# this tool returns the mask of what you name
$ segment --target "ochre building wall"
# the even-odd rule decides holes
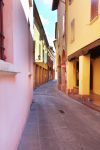
[[[91,0],[81,0],[83,1],[79,0],[73,0],[71,5],[68,5],[68,2],[66,7],[67,9],[67,33],[68,37],[67,44],[68,56],[73,53],[87,45],[100,38],[100,17],[99,15],[96,17],[95,20],[91,21],[90,22],[91,18]],[[75,20],[75,39],[72,43],[71,40],[71,22],[74,18]],[[100,14],[100,0],[99,3],[98,14],[99,14]]]

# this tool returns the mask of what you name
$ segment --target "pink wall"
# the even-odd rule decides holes
[[[5,0],[4,13],[4,24],[5,44],[5,50],[7,58],[7,61],[12,62],[17,69],[19,73],[15,75],[6,73],[3,74],[2,75],[0,71],[0,150],[16,150],[20,139],[21,135],[30,107],[30,106],[32,99],[32,89],[33,77],[28,74],[33,73],[32,68],[32,37],[29,30],[27,22],[20,0]]]
[[[7,57],[7,61],[10,62],[14,61],[13,60],[13,40],[12,42],[13,38],[13,35],[12,37],[13,33],[13,22],[12,24],[13,19],[12,15],[13,5],[12,0],[7,1],[7,0],[4,1],[3,14],[3,23],[4,33],[5,39],[4,46],[6,49],[5,53]]]

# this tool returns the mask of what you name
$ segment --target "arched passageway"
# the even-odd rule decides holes
[[[66,55],[64,49],[62,53],[62,57],[61,70],[61,90],[64,92],[66,92]]]
[[[58,61],[58,88],[61,89],[61,56],[59,54]]]

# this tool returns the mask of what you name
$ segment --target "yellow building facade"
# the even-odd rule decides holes
[[[34,4],[34,42],[33,55],[34,59],[33,57],[34,62],[32,63],[34,63],[33,68],[33,88],[35,88],[48,81],[48,65],[47,61],[48,53],[49,44],[44,30],[39,14],[37,8],[35,4],[35,1]]]
[[[67,42],[67,56],[68,61],[67,65],[68,65],[67,81],[67,85],[68,93],[74,93],[74,92],[77,87],[79,94],[81,96],[86,98],[90,96],[90,93],[92,93],[100,95],[100,82],[99,78],[100,74],[100,68],[99,70],[100,64],[100,14],[100,1],[98,0],[94,1],[92,0],[84,1],[76,0],[78,1],[72,0],[74,1],[66,1],[66,18],[67,26],[66,24]]]
[[[56,52],[57,56],[56,57],[57,71],[58,85],[59,85],[61,90],[62,86],[62,83],[65,82],[66,88],[66,92],[69,94],[79,94],[84,100],[87,99],[89,100],[91,94],[100,95],[100,82],[99,78],[100,74],[100,26],[100,0],[83,0],[85,1],[77,0],[67,0],[63,1],[57,0],[53,0],[52,9],[55,10],[57,9],[58,13],[58,22],[57,33],[57,37],[55,41]],[[62,69],[63,61],[61,44],[63,43],[62,40],[64,41],[65,40],[65,47],[66,53],[64,62],[66,66],[66,70],[65,74],[66,80],[63,80],[62,75],[63,77],[63,71]],[[62,28],[58,25],[63,25],[63,20],[59,19],[62,15],[63,9],[65,6],[65,35],[65,39],[63,38],[61,36],[61,32]]]

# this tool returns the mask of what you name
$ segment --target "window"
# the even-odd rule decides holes
[[[43,62],[44,60],[44,48],[43,50]]]
[[[40,61],[41,57],[41,45],[39,43],[39,53],[38,58]]]
[[[73,0],[69,0],[69,5],[71,5]]]
[[[91,20],[93,20],[98,14],[98,0],[91,0]]]
[[[72,43],[75,39],[75,19],[73,19],[71,23],[71,41]]]
[[[5,60],[4,51],[3,43],[4,39],[3,32],[3,5],[4,5],[2,0],[0,0],[0,59]]]
[[[40,35],[39,39],[42,40],[43,40],[43,31],[44,30],[40,29]]]
[[[29,0],[29,7],[32,7],[32,0]]]

